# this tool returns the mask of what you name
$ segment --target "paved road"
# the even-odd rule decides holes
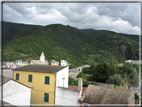
[[[2,69],[3,74],[3,76],[7,77],[11,77],[12,79],[13,71],[10,69]],[[0,71],[0,75],[2,75],[1,73]]]

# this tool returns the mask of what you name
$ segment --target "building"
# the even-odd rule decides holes
[[[44,53],[42,51],[40,58],[40,60],[31,60],[30,64],[36,64],[49,65],[49,62],[46,60],[45,59]]]
[[[124,61],[132,64],[142,64],[142,61],[140,60],[128,60]]]
[[[2,87],[3,89],[3,102],[7,102],[9,104],[17,106],[28,106],[30,107],[31,99],[31,87],[29,87],[19,82],[12,79],[13,78],[6,77],[2,77],[2,82],[0,82],[0,85],[4,87]]]
[[[68,64],[69,63],[65,60],[61,60],[61,64],[59,65],[63,66],[67,66]]]
[[[20,67],[21,67],[22,60],[16,60],[15,62],[19,68]]]
[[[52,60],[51,63],[51,65],[55,66],[59,66],[59,62],[54,60]]]
[[[55,97],[58,92],[57,91],[58,89],[56,88],[61,87],[67,88],[68,86],[68,66],[60,66],[42,65],[28,65],[19,68],[13,69],[13,79],[22,83],[30,87],[33,87],[32,92],[31,104],[55,104],[55,101],[56,97]]]
[[[135,104],[135,97],[134,90],[130,89],[125,89],[115,88],[102,86],[94,85],[89,85],[85,91],[84,92],[81,98],[80,99],[80,104],[83,104],[88,106],[100,104],[125,104],[127,105],[131,103],[131,104]]]
[[[25,66],[28,65],[28,61],[22,61],[21,66]]]

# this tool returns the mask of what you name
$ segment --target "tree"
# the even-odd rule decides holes
[[[132,65],[133,64],[128,63],[124,63],[123,68],[122,66],[123,71],[125,74],[127,78],[126,77],[128,85],[131,86],[138,86],[139,79],[138,70],[137,72],[137,67]]]
[[[95,72],[93,72],[93,80],[95,81],[102,82],[106,82],[106,81],[109,77],[110,76],[111,76],[116,73],[116,69],[115,66],[107,64],[108,63],[102,62],[104,63],[100,63],[95,69]]]
[[[119,86],[120,84],[121,86],[121,78],[119,74],[114,74],[114,75],[109,77],[106,81],[106,83],[115,84]]]

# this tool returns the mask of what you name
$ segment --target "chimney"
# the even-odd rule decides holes
[[[131,98],[128,98],[128,107],[131,107]]]
[[[78,78],[78,90],[81,91],[82,94],[82,78]]]

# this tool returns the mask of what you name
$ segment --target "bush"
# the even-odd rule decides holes
[[[121,78],[119,74],[114,74],[114,75],[109,77],[106,81],[106,83],[113,84],[115,84],[119,86],[120,84],[121,86]]]
[[[87,81],[93,81],[93,76],[88,76]]]
[[[82,78],[87,80],[87,75],[86,75],[83,73],[79,73],[77,76],[77,78]]]
[[[83,81],[83,87],[88,87],[89,83],[85,81]]]
[[[78,80],[76,80],[71,77],[69,77],[68,82],[69,80],[68,85],[78,86]]]
[[[138,96],[136,92],[135,94],[135,99],[139,100],[139,94]]]
[[[117,87],[116,83],[115,85],[114,83],[114,88]]]

